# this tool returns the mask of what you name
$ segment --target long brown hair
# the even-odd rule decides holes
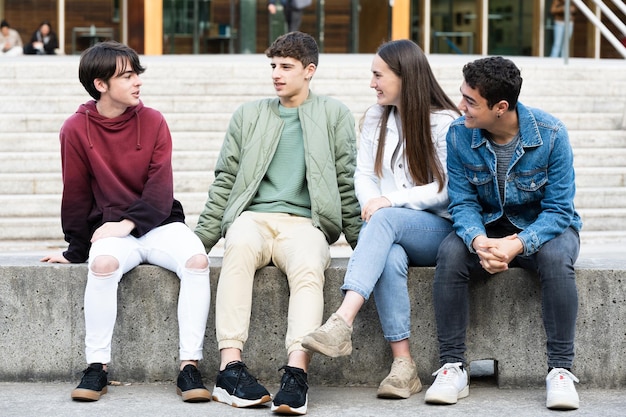
[[[426,57],[420,47],[410,40],[398,40],[385,43],[378,49],[377,54],[401,80],[401,92],[399,113],[401,124],[409,173],[415,185],[425,185],[437,179],[440,192],[443,188],[445,183],[445,171],[438,158],[432,136],[430,116],[433,111],[448,109],[460,114],[456,106],[443,90],[436,80]],[[380,133],[374,168],[376,174],[381,178],[387,124],[388,118],[395,106],[387,105],[384,109],[380,122]]]

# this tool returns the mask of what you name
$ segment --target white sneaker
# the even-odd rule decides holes
[[[547,397],[546,404],[547,408],[552,409],[579,409],[579,397],[574,386],[574,382],[580,382],[572,373],[565,369],[561,368],[554,368],[549,373],[546,378]]]
[[[431,375],[437,376],[430,388],[426,391],[425,398],[425,403],[442,404],[453,404],[457,403],[458,399],[464,398],[469,395],[469,381],[466,369],[461,369],[462,363],[457,363],[447,363]]]

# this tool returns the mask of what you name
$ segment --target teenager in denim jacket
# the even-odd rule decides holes
[[[479,271],[493,275],[516,265],[538,273],[542,289],[543,320],[547,336],[548,374],[547,379],[547,408],[576,409],[580,404],[574,385],[575,376],[570,372],[574,356],[574,337],[578,303],[574,267],[579,251],[579,233],[582,223],[574,208],[575,182],[573,155],[566,128],[558,119],[540,110],[529,108],[517,102],[522,82],[519,69],[509,60],[499,57],[488,57],[469,63],[463,68],[464,80],[460,89],[462,96],[459,108],[466,114],[451,125],[447,138],[450,210],[455,230],[442,243],[439,249],[433,290],[439,345],[441,368],[433,374],[438,376],[425,395],[425,402],[451,404],[469,394],[469,382],[465,365],[465,339],[469,316],[468,286],[471,273]]]

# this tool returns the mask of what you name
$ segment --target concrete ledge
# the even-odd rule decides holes
[[[82,308],[87,265],[52,265],[40,263],[36,256],[0,255],[0,381],[75,381],[79,371],[84,368],[84,322]],[[498,385],[502,387],[542,386],[546,371],[545,338],[541,317],[539,282],[536,278],[521,269],[514,269],[490,278],[473,280],[471,287],[471,321],[467,341],[467,358],[471,361],[487,359],[497,361]],[[154,266],[142,265],[126,275],[120,283],[118,320],[114,334],[111,378],[118,381],[147,382],[174,380],[177,372],[178,337],[176,311],[178,279],[173,273]],[[583,259],[576,264],[580,306],[577,327],[577,348],[574,372],[586,387],[612,388],[626,387],[626,343],[626,261]],[[284,343],[288,295],[286,279],[276,267],[265,267],[257,272],[249,342],[244,350],[244,360],[261,381],[277,381],[280,375],[277,371],[286,361]],[[348,358],[330,359],[318,354],[314,357],[310,372],[310,383],[316,385],[352,385],[375,386],[386,376],[391,362],[388,344],[384,341],[373,299],[364,306],[356,322],[353,338],[354,353]],[[431,291],[434,268],[410,268],[409,282],[412,301],[412,351],[424,383],[432,382],[431,373],[439,367]],[[212,386],[219,362],[214,329],[214,294],[221,266],[221,258],[212,258],[211,275],[213,295],[205,343],[205,358],[200,365],[207,384]],[[325,296],[325,318],[340,305],[341,295],[338,289],[343,281],[347,259],[336,258],[326,273]]]

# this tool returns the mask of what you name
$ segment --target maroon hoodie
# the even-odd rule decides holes
[[[120,116],[113,118],[102,117],[97,110],[95,101],[90,101],[80,106],[76,112],[64,122],[60,132],[63,184],[61,215],[63,231],[69,245],[63,256],[72,263],[85,262],[88,257],[91,236],[96,229],[105,222],[116,222],[126,219],[133,221],[136,227],[130,234],[140,237],[156,227],[173,222],[184,222],[184,214],[181,204],[173,198],[173,178],[171,161],[172,147],[170,131],[161,113],[140,103],[136,106],[130,107]]]

